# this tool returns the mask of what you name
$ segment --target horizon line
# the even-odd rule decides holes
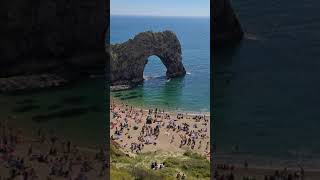
[[[188,18],[186,17],[195,18],[210,18],[210,14],[209,16],[196,16],[180,15],[149,15],[145,14],[147,15],[131,14],[110,14],[110,16],[127,16],[142,17],[184,17]]]

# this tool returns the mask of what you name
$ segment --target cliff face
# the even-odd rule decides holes
[[[146,65],[148,61],[148,57],[154,55],[158,56],[167,69],[166,76],[170,78],[183,75],[186,73],[185,69],[182,63],[182,54],[180,42],[174,33],[170,31],[158,32],[152,32],[144,32],[137,35],[132,39],[120,44],[111,45],[110,50],[111,57],[110,66],[111,73],[110,74],[111,85],[114,86],[125,85],[129,87],[143,82],[143,72]]]
[[[105,43],[106,29],[108,26],[108,9],[106,1],[72,0],[59,0],[61,1],[47,0],[24,1],[16,0],[4,0],[0,2],[1,15],[0,28],[0,78],[13,76],[49,73],[60,74],[66,72],[75,72],[80,74],[103,73],[106,62],[106,57],[104,49]]]
[[[243,36],[243,32],[241,26],[237,17],[231,5],[229,0],[215,0],[213,11],[213,23],[212,27],[213,35],[213,45],[215,46],[223,44],[226,44],[230,42],[233,43],[240,40]]]

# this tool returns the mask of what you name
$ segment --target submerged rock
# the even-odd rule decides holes
[[[64,97],[62,100],[62,104],[76,105],[79,104],[83,103],[86,99],[86,96],[70,96],[72,97],[66,96],[68,97]]]
[[[55,87],[60,86],[65,84],[69,81],[59,76],[51,74],[42,74],[40,75],[19,76],[15,76],[6,78],[0,78],[0,92],[11,92],[36,89],[42,88]]]
[[[38,105],[23,105],[25,106],[20,106],[16,108],[13,109],[13,112],[17,112],[20,113],[32,111],[36,109],[38,109],[41,107]]]
[[[153,32],[149,31],[147,32],[143,32],[137,35],[132,39],[131,39],[121,44],[110,45],[110,49],[106,50],[110,52],[110,69],[111,71],[110,76],[111,86],[111,90],[117,90],[128,89],[134,87],[139,84],[143,82],[143,72],[146,65],[148,61],[148,57],[154,55],[159,57],[161,61],[165,66],[167,70],[166,75],[169,78],[185,75],[186,73],[185,69],[182,63],[182,55],[181,46],[179,41],[176,35],[171,31],[157,32]]]
[[[76,107],[78,108],[74,108],[64,109],[59,111],[53,112],[49,112],[41,114],[36,115],[32,117],[32,120],[36,122],[44,122],[53,119],[61,119],[65,118],[80,117],[89,112],[90,108],[91,107]]]

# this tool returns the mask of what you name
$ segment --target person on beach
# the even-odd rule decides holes
[[[174,135],[172,135],[172,137],[170,143],[171,145],[174,141]]]
[[[205,151],[208,151],[209,145],[209,140],[206,145]]]
[[[244,168],[247,169],[248,169],[248,162],[246,160],[244,163]]]

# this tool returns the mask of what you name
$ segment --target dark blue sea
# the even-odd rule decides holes
[[[219,154],[253,160],[260,159],[263,166],[281,162],[282,165],[292,166],[301,165],[319,168],[320,150],[320,19],[319,11],[320,1],[312,0],[299,1],[295,0],[272,0],[268,1],[246,0],[233,0],[233,7],[238,15],[246,35],[243,41],[237,47],[230,47],[219,50],[216,57],[219,62],[217,66],[215,88],[215,117],[217,150]]]
[[[111,16],[110,40],[112,44],[124,42],[141,32],[150,30],[155,32],[169,30],[175,32],[182,46],[182,51],[183,63],[187,72],[185,77],[167,80],[165,76],[166,69],[158,57],[154,56],[149,57],[149,61],[144,72],[144,84],[131,90],[112,93],[112,97],[127,103],[144,107],[155,107],[164,108],[168,110],[173,110],[193,112],[209,112],[210,82],[210,18],[178,17],[147,17]]]

